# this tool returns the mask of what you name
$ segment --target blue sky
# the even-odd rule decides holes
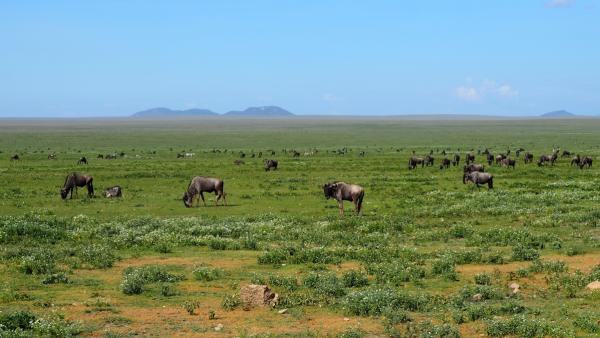
[[[446,113],[504,115],[534,115],[563,108],[578,114],[600,114],[600,0],[348,1],[259,1],[29,1],[0,1],[0,117],[51,116],[122,116],[151,107],[164,106],[176,109],[207,108],[219,112],[259,105],[278,105],[298,114],[340,114],[369,115]]]

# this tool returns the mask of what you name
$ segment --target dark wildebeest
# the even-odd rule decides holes
[[[79,165],[82,164],[86,164],[87,166],[88,162],[86,158],[87,157],[82,157],[78,160],[77,164]]]
[[[434,157],[430,155],[427,155],[424,161],[425,161],[425,165],[428,166],[433,166],[434,164]]]
[[[571,162],[571,166],[576,165],[574,166],[579,166],[580,161],[581,159],[578,153],[577,155],[572,158]]]
[[[104,157],[104,155],[100,154],[98,154],[97,157],[97,159],[103,159]]]
[[[460,154],[456,153],[455,154],[453,158],[453,166],[458,166],[460,163]]]
[[[516,161],[517,160],[511,159],[508,157],[501,161],[501,164],[502,166],[511,167],[514,169],[515,169]]]
[[[410,158],[408,164],[408,169],[411,170],[416,168],[419,163],[423,167],[425,163],[425,161],[423,158],[414,156]]]
[[[52,153],[54,154],[49,154],[47,158],[50,160],[52,160],[56,159],[56,154]]]
[[[484,165],[471,163],[472,164],[466,165],[463,167],[463,171],[464,173],[479,172],[484,172]]]
[[[243,158],[247,155],[243,152],[241,150],[239,154],[240,158]]]
[[[103,158],[108,159],[116,159],[117,157],[117,155],[115,154],[108,154]]]
[[[293,157],[300,157],[300,153],[299,152],[294,150],[293,153]]]
[[[181,153],[177,153],[176,157],[179,158],[184,158],[185,156],[185,154]]]
[[[20,160],[20,158],[18,154],[14,154],[14,155],[10,157],[11,162],[12,161],[16,161]]]
[[[338,202],[339,211],[340,215],[344,215],[343,202],[345,200],[353,202],[355,207],[355,211],[357,215],[361,212],[364,195],[364,190],[361,186],[352,184],[348,184],[343,182],[332,182],[324,184],[322,188],[327,199],[333,198],[337,200]]]
[[[444,169],[444,168],[448,169],[450,166],[451,161],[449,159],[445,158],[443,159],[442,160],[440,165],[440,169]]]
[[[496,165],[501,164],[502,160],[506,159],[507,158],[506,154],[498,154],[500,155],[495,156],[495,161]]]
[[[242,165],[246,163],[242,160],[238,160],[240,159],[234,161],[235,166],[236,165]]]
[[[258,157],[261,158],[262,156],[262,151],[258,153]]]
[[[279,161],[270,159],[265,161],[265,167],[264,165],[265,171],[273,170],[277,170],[278,166],[278,162]]]
[[[579,164],[580,169],[583,169],[587,164],[589,170],[590,167],[591,169],[592,163],[593,161],[591,157],[585,156],[584,157],[580,159]]]
[[[567,150],[563,150],[562,153],[561,157],[567,157],[572,155],[572,153],[571,152]]]
[[[359,151],[359,156],[362,157],[366,156],[365,155],[365,151],[361,151],[360,153]]]
[[[538,161],[538,166],[541,166],[548,162],[553,166],[558,157],[558,151],[555,150],[552,155],[541,155],[539,160]]]
[[[108,198],[118,197],[122,197],[122,189],[121,187],[117,185],[106,189],[105,192],[105,197]]]
[[[490,154],[490,152],[488,148],[486,147],[484,151],[483,150],[482,154],[486,155]]]
[[[83,175],[74,172],[74,173],[68,175],[65,179],[63,187],[60,191],[61,198],[66,199],[69,193],[71,194],[70,199],[74,198],[73,197],[73,191],[74,189],[77,196],[77,188],[86,186],[88,191],[88,196],[92,198],[94,194],[93,183],[93,177],[88,175]]]
[[[214,192],[216,195],[215,205],[218,205],[218,201],[223,198],[224,205],[227,205],[224,190],[224,184],[223,180],[217,178],[196,176],[192,180],[189,185],[187,191],[184,193],[183,198],[184,205],[189,208],[193,206],[193,199],[199,195],[198,204],[200,197],[206,207],[206,205],[203,194],[205,192]]]
[[[528,152],[524,155],[524,163],[530,163],[532,162],[534,157],[532,153]]]
[[[475,155],[471,153],[467,153],[466,156],[466,162],[467,166],[469,164],[474,163],[475,159]]]
[[[486,155],[487,162],[490,167],[493,164],[494,158],[493,154],[492,154],[488,152]]]
[[[493,189],[493,177],[491,174],[483,172],[472,172],[470,173],[464,173],[463,178],[463,184],[468,184],[466,183],[470,182],[474,183],[477,187],[478,188],[480,188],[480,185],[484,184],[488,184],[488,189]]]

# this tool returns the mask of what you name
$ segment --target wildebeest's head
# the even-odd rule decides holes
[[[324,194],[327,199],[334,198],[338,185],[337,183],[327,183],[323,185],[323,188]]]
[[[64,188],[63,188],[61,189],[60,190],[60,194],[62,199],[66,199],[66,198],[68,194],[68,190]]]
[[[183,201],[184,205],[188,208],[192,207],[193,200],[193,196],[187,192],[185,192],[183,196]]]
[[[472,173],[465,172],[463,176],[463,184],[466,184],[468,182],[473,182],[473,180]]]

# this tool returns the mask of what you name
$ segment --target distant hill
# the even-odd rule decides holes
[[[138,112],[132,115],[132,117],[143,118],[169,117],[183,117],[206,116],[217,116],[218,114],[210,110],[204,109],[173,110],[168,108],[158,107]]]
[[[559,111],[554,111],[546,113],[541,115],[541,117],[548,118],[562,118],[575,117],[576,115],[567,111],[563,110],[557,110]]]
[[[243,117],[241,116],[256,117],[284,117],[295,116],[292,113],[280,107],[276,106],[261,106],[259,107],[250,107],[242,111],[230,111],[224,114],[226,116],[238,116]]]

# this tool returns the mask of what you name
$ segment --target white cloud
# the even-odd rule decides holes
[[[495,81],[484,79],[479,86],[475,85],[469,81],[469,85],[456,87],[455,92],[458,98],[468,101],[476,101],[483,100],[486,98],[501,98],[499,99],[515,98],[519,96],[519,91],[510,85],[506,84],[498,85]]]
[[[575,0],[551,0],[547,2],[546,1],[546,6],[551,8],[555,8],[568,7],[575,4]]]
[[[479,94],[477,89],[472,87],[471,87],[460,86],[456,88],[456,95],[460,98],[464,100],[471,101],[475,101],[479,99]]]

